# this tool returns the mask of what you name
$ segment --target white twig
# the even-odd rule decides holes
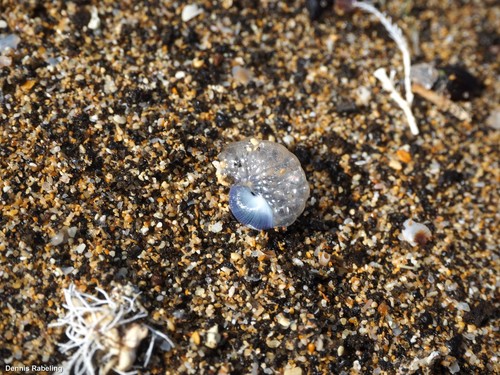
[[[414,98],[411,85],[411,59],[408,44],[400,28],[396,25],[392,23],[390,18],[376,8],[371,3],[367,3],[360,1],[354,1],[353,6],[361,9],[373,15],[381,22],[388,32],[390,36],[395,42],[401,52],[403,57],[405,94],[406,100],[410,107]]]
[[[409,104],[400,94],[395,88],[392,81],[389,78],[384,68],[379,68],[373,73],[376,78],[381,82],[384,89],[390,93],[390,97],[394,100],[403,111],[405,115],[412,134],[417,135],[419,134],[419,130]]]

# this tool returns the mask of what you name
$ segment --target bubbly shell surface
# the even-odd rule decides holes
[[[268,141],[257,141],[252,139],[228,144],[219,155],[222,167],[222,173],[232,178],[234,183],[233,187],[230,192],[230,208],[236,218],[242,223],[255,229],[269,229],[268,227],[290,226],[304,210],[310,191],[308,183],[304,172],[297,157],[282,145]],[[245,212],[254,202],[263,208],[262,215],[266,215],[268,211],[264,206],[261,200],[253,197],[263,198],[272,212],[272,222],[267,218],[258,218]],[[253,218],[251,224],[240,218]],[[241,196],[233,196],[233,194],[241,194]]]

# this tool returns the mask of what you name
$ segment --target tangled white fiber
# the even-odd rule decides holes
[[[143,366],[148,365],[157,337],[165,342],[162,347],[170,350],[174,345],[169,337],[144,323],[144,319],[149,315],[137,299],[140,293],[135,293],[131,286],[117,286],[109,294],[102,289],[96,288],[101,297],[97,297],[80,291],[72,283],[64,292],[66,315],[49,326],[53,327],[66,326],[65,333],[69,340],[67,342],[58,344],[62,353],[74,352],[63,366],[63,373],[81,375],[105,374],[112,370],[118,373],[135,373],[129,371],[135,362],[137,349],[144,338],[151,334],[151,340],[145,358]]]

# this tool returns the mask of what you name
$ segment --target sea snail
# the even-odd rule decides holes
[[[304,210],[310,191],[308,183],[304,172],[297,157],[281,145],[273,142],[252,139],[228,144],[219,155],[221,174],[230,177],[234,183],[230,189],[229,196],[229,202],[230,210],[238,221],[253,229],[262,230],[277,227],[285,227],[291,225]]]

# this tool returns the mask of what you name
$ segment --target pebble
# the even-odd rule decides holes
[[[91,9],[91,17],[87,27],[92,30],[96,30],[100,28],[101,21],[100,20],[97,8],[94,6],[92,6]]]
[[[232,69],[232,76],[235,82],[241,84],[245,85],[249,83],[253,78],[253,75],[251,71],[247,69],[240,66],[234,66]]]
[[[18,35],[14,34],[10,34],[4,35],[6,34],[0,34],[0,54],[5,52],[10,49],[15,50],[20,42],[22,40],[21,39]]]
[[[79,254],[83,254],[84,250],[85,252],[86,246],[84,243],[82,243],[77,246],[76,247],[74,251]]]
[[[205,336],[205,340],[204,344],[209,348],[214,349],[218,346],[219,342],[220,344],[221,336],[219,332],[219,328],[218,325],[215,325],[208,330],[207,331]]]
[[[431,232],[427,226],[423,224],[417,222],[411,219],[407,219],[403,224],[404,228],[402,232],[402,238],[413,246],[424,246],[428,242],[429,242],[432,236]]]
[[[303,370],[299,367],[294,367],[288,368],[288,367],[283,371],[284,375],[301,375],[303,374]]]
[[[492,110],[490,114],[486,120],[486,124],[490,127],[496,130],[500,130],[500,107],[498,107],[493,110]]]
[[[439,72],[437,68],[431,63],[419,63],[411,65],[411,76],[412,82],[417,83],[429,90],[432,88],[437,81],[439,77]]]
[[[203,9],[201,9],[198,5],[194,4],[189,4],[184,6],[181,17],[183,22],[187,22],[193,19],[199,15],[203,13]]]
[[[68,232],[67,228],[62,228],[57,234],[52,237],[50,241],[51,245],[56,246],[58,246],[62,244],[67,242],[68,238]]]
[[[117,124],[122,125],[126,123],[126,117],[124,116],[118,115],[114,115],[113,117],[113,121]]]
[[[222,231],[223,227],[223,226],[221,222],[217,222],[213,224],[210,224],[209,226],[209,230],[214,233],[218,233]]]

